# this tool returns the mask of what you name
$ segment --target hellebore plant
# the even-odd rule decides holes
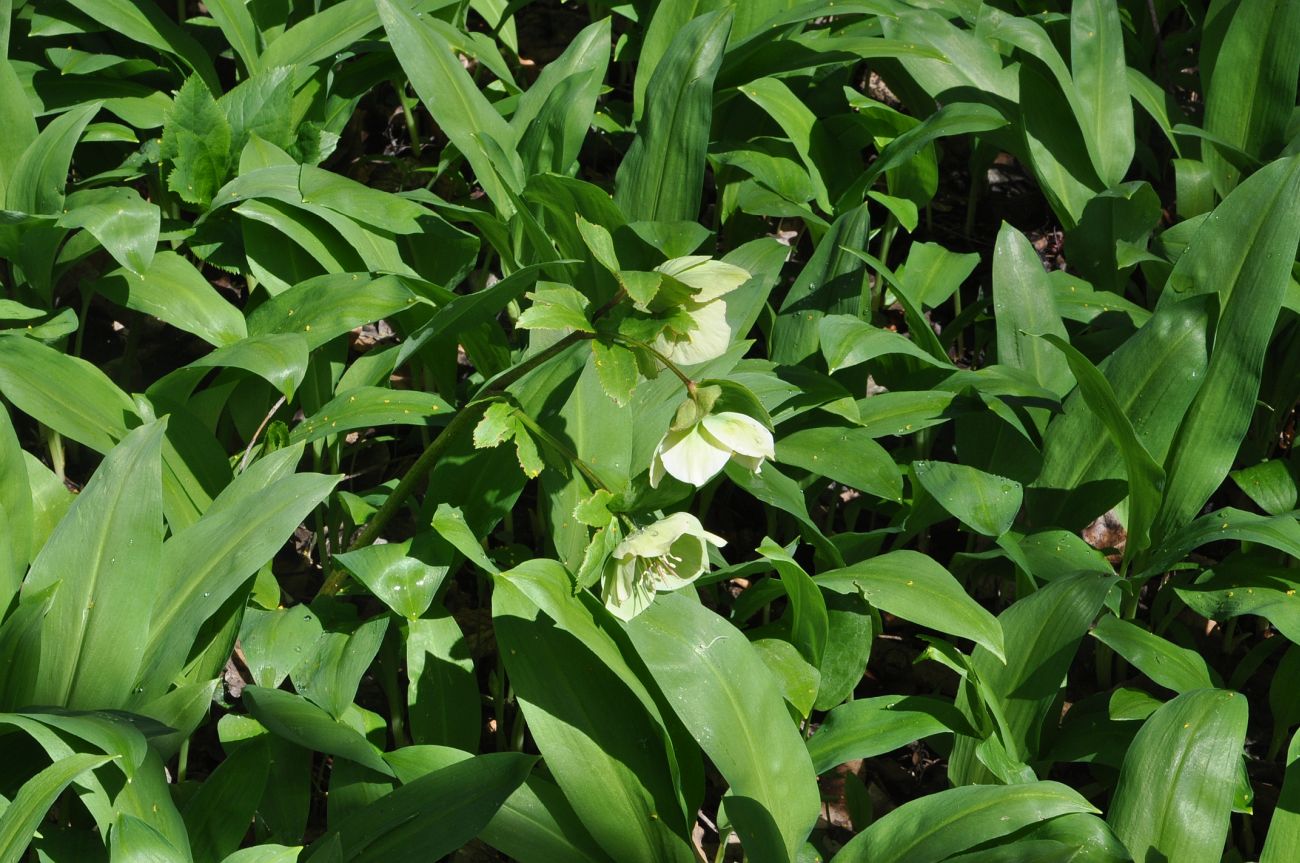
[[[726,545],[725,540],[707,531],[695,515],[679,511],[633,532],[620,543],[605,564],[603,594],[605,605],[620,619],[630,621],[650,605],[657,591],[672,591],[687,586],[709,570],[708,543],[720,548]]]
[[[657,487],[666,473],[684,482],[701,487],[720,472],[731,459],[752,472],[758,473],[764,460],[775,457],[773,434],[761,421],[746,413],[728,410],[710,412],[722,388],[714,386],[697,388],[692,396],[682,403],[671,426],[656,448],[651,465],[649,479],[652,487]]]

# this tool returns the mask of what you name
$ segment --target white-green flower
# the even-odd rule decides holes
[[[692,365],[708,361],[722,355],[730,345],[731,332],[726,320],[727,307],[722,297],[747,282],[751,274],[742,268],[703,256],[689,256],[668,260],[655,269],[689,291],[689,296],[677,298],[677,308],[689,321],[689,326],[665,329],[654,341],[653,348],[673,362],[682,365]],[[672,296],[674,292],[666,290],[665,295]]]
[[[708,544],[723,548],[725,540],[705,530],[699,519],[689,513],[678,512],[633,532],[616,547],[604,568],[603,600],[610,611],[623,620],[630,620],[649,607],[657,591],[672,591],[688,585],[709,569]]]
[[[743,413],[724,411],[708,415],[684,429],[670,430],[656,447],[650,470],[650,484],[656,488],[665,473],[700,488],[723,469],[729,459],[733,459],[751,471],[758,472],[764,459],[775,458],[773,435],[760,421]]]

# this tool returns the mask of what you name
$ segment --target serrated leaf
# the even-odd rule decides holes
[[[511,439],[515,432],[514,407],[508,403],[499,401],[489,405],[473,431],[473,440],[475,448],[491,448]]]
[[[640,381],[637,358],[632,351],[618,344],[595,340],[592,344],[595,367],[603,389],[609,397],[621,406],[629,403],[634,389]]]
[[[533,304],[519,316],[516,326],[525,329],[577,330],[584,332],[595,332],[586,315],[587,299],[574,288],[562,285],[546,284],[528,295]]]
[[[178,92],[164,124],[160,155],[174,164],[168,176],[168,187],[190,204],[207,205],[226,179],[231,156],[231,131],[229,123],[207,87],[199,77],[191,76]]]

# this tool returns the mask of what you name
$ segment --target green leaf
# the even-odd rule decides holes
[[[1007,532],[1020,509],[1023,493],[1020,483],[964,465],[933,461],[913,462],[913,472],[919,484],[951,514],[973,531],[992,537],[998,537]]]
[[[596,340],[591,343],[594,356],[593,362],[602,386],[608,396],[622,407],[630,402],[633,391],[641,379],[638,369],[636,356],[632,351],[618,344]]]
[[[195,863],[219,863],[239,847],[259,805],[268,779],[270,754],[263,738],[233,750],[206,778],[182,809]]]
[[[343,0],[302,19],[286,30],[267,46],[261,57],[262,67],[291,66],[307,66],[343,52],[381,25],[373,0]]]
[[[1284,778],[1279,799],[1260,853],[1259,863],[1286,863],[1300,853],[1300,732],[1293,736],[1286,753]]]
[[[1153,458],[1163,461],[1185,410],[1199,386],[1206,365],[1207,311],[1205,304],[1194,300],[1160,308],[1133,338],[1128,339],[1105,362],[1105,372],[1121,405]],[[1029,496],[1028,515],[1036,525],[1065,524],[1078,529],[1122,499],[1123,491],[1099,499],[1089,491],[1103,485],[1102,480],[1124,477],[1123,451],[1114,445],[1102,419],[1088,407],[1082,392],[1077,390],[1064,401],[1064,415],[1050,424],[1045,435],[1043,470]]]
[[[390,619],[387,615],[380,615],[360,623],[350,620],[334,624],[323,633],[311,651],[290,674],[296,692],[324,709],[337,719],[345,719],[353,705],[361,680],[373,662],[383,641]]]
[[[572,287],[550,283],[542,283],[536,291],[527,295],[532,303],[518,318],[516,324],[519,328],[568,331],[595,332],[587,314],[587,298]]]
[[[1220,485],[1230,468],[1249,425],[1258,394],[1262,369],[1300,239],[1300,155],[1268,164],[1238,187],[1206,219],[1175,266],[1161,299],[1161,306],[1180,296],[1217,293],[1221,312],[1214,333],[1214,348],[1203,380],[1179,428],[1165,466],[1169,481],[1153,532],[1158,537],[1168,536],[1191,520]]]
[[[136,420],[135,404],[105,374],[92,364],[25,337],[0,335],[0,392],[20,410],[62,434],[99,452],[106,453],[126,434],[128,423]]]
[[[252,135],[282,150],[289,151],[295,144],[295,130],[293,126],[293,70],[288,67],[273,67],[252,76],[221,96],[217,103],[225,114],[231,128],[231,153],[243,153]]]
[[[790,140],[808,173],[812,183],[817,204],[827,213],[833,210],[828,191],[819,169],[814,149],[821,141],[816,128],[817,117],[790,89],[782,80],[775,78],[761,78],[739,87],[740,91],[768,114],[778,125]]]
[[[1297,482],[1285,460],[1266,460],[1250,467],[1234,471],[1230,475],[1239,488],[1257,505],[1270,515],[1279,515],[1295,509],[1300,492],[1297,487]]]
[[[816,772],[822,774],[852,760],[869,758],[887,753],[924,738],[968,729],[968,723],[951,703],[938,699],[921,696],[888,695],[879,697],[855,700],[839,706],[830,711],[807,744]]]
[[[1091,410],[1098,416],[1111,440],[1122,452],[1128,477],[1130,505],[1127,542],[1124,554],[1127,559],[1151,546],[1151,525],[1161,500],[1165,475],[1136,434],[1132,424],[1120,405],[1109,382],[1086,357],[1059,336],[1049,334],[1041,336],[1064,354],[1078,383],[1079,390]]]
[[[301,450],[291,446],[260,459],[238,477],[216,498],[198,522],[170,537],[162,549],[164,580],[158,604],[151,619],[149,641],[141,682],[148,693],[161,694],[186,660],[205,621],[217,613],[248,579],[272,558],[310,511],[328,495],[340,478],[318,474],[292,474]]]
[[[508,217],[515,212],[514,198],[523,188],[523,168],[517,152],[516,133],[481,92],[443,36],[402,5],[391,0],[373,0],[394,51],[412,86],[438,125],[473,168],[475,176],[500,213]]]
[[[84,229],[94,236],[118,263],[136,275],[143,276],[150,268],[158,240],[161,216],[158,206],[143,200],[135,190],[127,187],[78,190],[69,196],[64,203],[65,213],[57,222],[62,227]]]
[[[248,333],[255,336],[282,333],[299,333],[305,339],[310,349],[314,349],[360,326],[392,316],[417,305],[419,298],[401,278],[394,276],[371,277],[360,273],[341,273],[326,275],[304,281],[273,297],[253,310],[248,317]]]
[[[277,688],[302,660],[322,634],[322,624],[307,604],[268,611],[252,607],[245,610],[239,637],[247,666],[255,684],[272,689]]]
[[[820,329],[821,349],[832,372],[884,356],[900,354],[916,358],[930,365],[945,368],[949,366],[920,347],[908,337],[896,332],[875,327],[850,315],[831,315],[822,319]]]
[[[26,854],[29,844],[47,813],[70,783],[82,774],[111,761],[109,757],[87,754],[72,754],[50,765],[23,784],[14,798],[0,813],[0,863],[19,863]]]
[[[815,582],[791,556],[788,552],[769,538],[765,538],[756,551],[770,561],[777,570],[791,607],[790,641],[813,668],[820,668],[828,640],[829,618],[824,599]]]
[[[998,363],[1027,371],[1043,386],[1060,396],[1068,392],[1074,381],[1066,358],[1031,334],[1050,333],[1062,338],[1069,338],[1055,303],[1050,282],[1036,251],[1024,235],[1004,222],[998,233],[993,262],[993,308],[997,333]]]
[[[168,177],[168,187],[187,202],[206,206],[225,181],[231,160],[231,133],[229,123],[217,104],[208,85],[196,76],[188,79],[178,92],[164,124],[160,155],[174,166]]]
[[[242,699],[250,714],[270,731],[295,744],[350,760],[386,776],[392,776],[393,772],[381,755],[380,751],[349,724],[335,719],[323,710],[300,696],[283,691],[250,685],[243,690]]]
[[[1246,0],[1222,7],[1227,23],[1218,52],[1204,62],[1201,69],[1206,102],[1204,123],[1206,131],[1257,158],[1265,160],[1276,155],[1283,144],[1296,100],[1297,74],[1300,69],[1300,10],[1294,4],[1273,0]],[[1235,188],[1241,171],[1212,147],[1204,153],[1204,160],[1210,167],[1219,193],[1226,196]]]
[[[216,290],[187,259],[171,251],[162,251],[152,257],[152,261],[145,271],[115,270],[95,284],[95,290],[115,303],[151,315],[184,331],[194,334],[216,347],[232,344],[247,336],[245,321],[239,311],[219,294]]]
[[[861,179],[854,184],[853,189],[869,189],[877,178],[886,172],[908,162],[925,147],[939,137],[992,131],[1007,125],[1007,121],[1000,111],[987,105],[965,102],[956,102],[943,106],[922,122],[897,137],[886,146]]]
[[[1236,779],[1245,738],[1248,713],[1246,699],[1236,693],[1211,688],[1186,692],[1161,707],[1143,724],[1125,757],[1107,819],[1114,831],[1137,860],[1161,859],[1191,863],[1210,863],[1221,859],[1228,830]]]
[[[570,174],[589,131],[610,58],[612,18],[608,17],[591,23],[575,36],[559,57],[546,63],[536,81],[521,97],[510,123],[519,138],[519,150],[527,177],[545,173]]]
[[[34,501],[24,456],[7,409],[0,406],[0,517],[8,528],[0,539],[0,602],[6,605],[18,590],[34,551]]]
[[[819,586],[840,593],[860,594],[875,607],[909,621],[949,634],[971,639],[1004,662],[1003,633],[997,620],[970,597],[950,573],[930,557],[910,550],[897,550],[814,577]]]
[[[510,796],[479,836],[485,842],[519,863],[610,863],[611,859],[601,851],[555,784],[534,774]]]
[[[1024,827],[1063,815],[1096,811],[1086,800],[1067,787],[1055,782],[1034,782],[1008,786],[977,785],[948,789],[906,803],[872,824],[846,844],[832,861],[837,863],[936,863],[982,842],[1008,835]]]
[[[1199,653],[1176,645],[1157,635],[1111,615],[1105,615],[1097,623],[1091,633],[1093,637],[1109,647],[1154,682],[1177,693],[1187,692],[1196,689],[1207,689],[1213,686],[1207,665]]]
[[[662,221],[695,220],[699,215],[712,116],[714,79],[720,66],[733,17],[730,8],[698,16],[675,33],[661,63],[656,67],[647,89],[647,102],[635,137],[618,170],[614,201],[630,220]]]
[[[190,367],[231,367],[243,369],[264,379],[288,398],[292,398],[294,392],[307,375],[308,345],[303,337],[295,333],[251,336],[220,348],[192,362]]]
[[[289,438],[292,443],[313,441],[325,437],[345,434],[351,431],[391,425],[425,426],[431,418],[449,418],[455,410],[437,395],[416,390],[396,390],[380,387],[357,387],[341,393],[292,430]]]
[[[428,559],[434,550],[421,534],[421,539],[367,546],[353,551],[334,555],[334,560],[346,569],[397,614],[411,620],[421,617],[428,608],[449,569],[445,562],[438,565]],[[437,557],[450,558],[450,547]]]
[[[745,800],[771,818],[789,860],[794,860],[818,817],[819,797],[810,758],[784,706],[773,678],[743,634],[692,598],[681,594],[662,594],[628,625],[628,632],[641,658],[679,716],[730,786],[726,807],[734,819],[738,801]],[[767,859],[781,859],[777,850],[749,844],[748,853]]]
[[[1035,761],[1042,756],[1043,732],[1081,642],[1117,579],[1084,572],[1057,578],[1008,607],[997,619],[1005,638],[1006,656],[1005,664],[981,646],[974,651],[970,661],[979,682],[976,688],[968,681],[962,682],[965,697],[989,699],[999,720],[1000,741],[1010,757],[1018,761]],[[950,768],[954,783],[991,782],[989,771],[979,762],[976,737],[959,734],[951,757]]]
[[[902,494],[902,473],[891,454],[878,444],[866,429],[834,426],[823,426],[798,430],[781,438],[776,444],[777,462],[791,464],[861,491],[889,500],[900,501]]]
[[[551,599],[545,615],[518,575],[507,573],[496,580],[493,595],[494,628],[506,668],[530,730],[551,772],[591,835],[611,857],[621,861],[686,861],[694,859],[684,838],[685,819],[663,727],[617,672],[627,666],[609,635],[598,633],[591,609],[568,589]],[[566,627],[583,626],[575,633]],[[572,620],[557,620],[555,614]]]
[[[1133,114],[1128,85],[1123,26],[1116,0],[1075,0],[1070,9],[1071,66],[1077,117],[1089,147],[1098,175],[1108,188],[1124,180],[1134,153]]]
[[[926,308],[935,308],[950,298],[973,272],[979,263],[979,255],[975,253],[961,254],[955,253],[935,243],[925,242],[915,242],[909,248],[906,263],[898,273],[907,294],[917,303]]]
[[[211,4],[204,2],[208,12],[220,28],[227,41],[244,66],[246,73],[251,76],[257,73],[259,68],[258,55],[258,31],[251,12],[245,4],[244,0],[212,0]]]
[[[36,703],[87,709],[110,709],[125,706],[143,658],[152,604],[160,584],[162,536],[161,452],[164,424],[157,421],[134,431],[109,453],[33,563],[23,589],[37,592],[61,581],[42,624],[39,679],[34,699]]]
[[[208,51],[179,25],[164,14],[152,0],[68,0],[73,6],[109,30],[179,59],[195,73],[209,87],[215,90],[219,88],[219,81]]]
[[[864,261],[845,250],[865,248],[869,230],[869,211],[865,203],[840,215],[820,241],[783,300],[772,334],[769,355],[774,362],[790,365],[798,364],[818,351],[822,318],[843,316],[846,322],[859,313],[866,274]],[[848,352],[842,348],[834,352],[838,356]],[[837,367],[827,356],[833,370]]]
[[[509,796],[523,783],[537,761],[536,756],[507,752],[476,756],[438,769],[403,785],[352,814],[309,849],[307,860],[329,860],[317,850],[337,836],[343,861],[410,863],[440,858],[461,847],[485,827]]]
[[[445,608],[437,606],[424,618],[406,621],[404,638],[408,680],[406,696],[412,741],[420,744],[442,744],[473,752],[478,748],[482,722],[479,691],[469,647],[459,625]]]
[[[74,149],[90,121],[99,110],[100,104],[96,102],[74,108],[53,119],[27,147],[9,173],[9,184],[6,195],[7,209],[34,214],[61,215],[65,198],[64,194]]]

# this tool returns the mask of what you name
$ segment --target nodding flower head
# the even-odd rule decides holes
[[[656,592],[676,590],[691,583],[708,570],[708,543],[720,548],[725,545],[725,540],[707,531],[696,516],[680,511],[633,532],[616,547],[604,570],[603,599],[610,611],[623,620],[630,620],[647,608],[653,600]]]

